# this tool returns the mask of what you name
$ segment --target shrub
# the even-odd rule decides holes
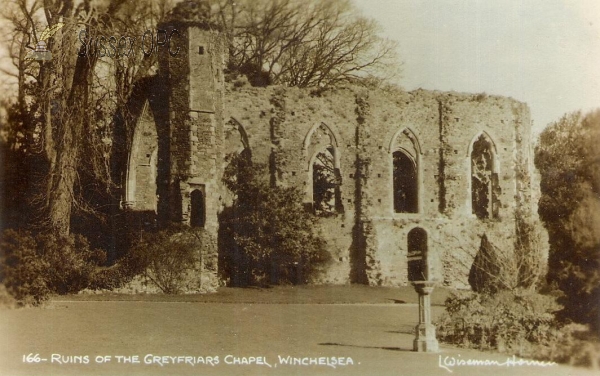
[[[509,288],[507,281],[505,280],[506,275],[500,266],[505,263],[502,262],[501,255],[496,247],[490,242],[485,234],[484,234],[481,240],[481,244],[470,271],[468,281],[473,290],[477,292],[485,292],[494,293],[500,290]]]
[[[215,246],[214,241],[204,229],[173,225],[156,233],[146,232],[142,234],[143,240],[132,248],[130,263],[134,263],[139,270],[143,271],[146,277],[162,291],[167,294],[176,294],[181,292],[199,264],[203,264],[202,268],[210,270],[216,270],[216,264],[212,258],[202,261],[202,257],[208,249]]]
[[[0,284],[0,309],[13,308],[17,306],[17,302],[14,297],[10,294],[8,292],[3,284]]]
[[[27,231],[19,232],[12,230],[5,230],[2,235],[0,243],[0,282],[4,283],[8,292],[12,295],[22,304],[30,304],[37,305],[47,299],[49,294],[53,293],[64,294],[77,292],[89,285],[93,278],[95,268],[105,260],[105,255],[102,251],[91,250],[85,238],[79,235],[70,235],[66,237],[61,237],[51,234],[40,234],[34,235]]]
[[[137,275],[143,272],[134,260],[130,257],[125,256],[116,263],[108,267],[103,267],[97,268],[95,272],[88,288],[94,290],[113,290],[121,287],[132,280]]]
[[[231,283],[236,285],[297,284],[307,283],[323,264],[330,260],[331,256],[325,249],[325,242],[314,229],[317,218],[306,210],[303,205],[301,191],[295,187],[274,186],[261,179],[263,166],[253,165],[243,156],[234,158],[225,172],[225,183],[234,195],[233,206],[224,211],[220,218],[221,222],[220,237],[224,240],[223,245],[229,240],[227,246],[221,248],[221,256],[222,264]]]
[[[544,280],[547,270],[545,253],[544,249],[546,245],[541,232],[540,226],[536,226],[530,218],[526,218],[520,211],[516,216],[516,234],[514,251],[503,252],[490,241],[485,234],[482,236],[480,248],[473,262],[469,275],[469,284],[475,292],[495,293],[502,290],[526,289],[534,290],[540,287]]]
[[[446,299],[446,312],[437,322],[437,335],[441,341],[469,348],[494,350],[520,356],[584,366],[597,365],[600,358],[600,345],[584,325],[572,324],[565,325],[555,319],[555,314],[561,307],[553,297],[525,290],[503,291],[492,295],[469,292],[456,293]]]
[[[596,369],[600,368],[600,342],[588,330],[588,326],[575,323],[571,323],[566,325],[556,325],[549,330],[548,335],[549,340],[534,347],[531,355],[535,358],[554,361],[560,363],[567,363],[578,366],[592,367]]]
[[[554,298],[528,291],[519,290],[515,292],[505,291],[492,295],[473,293],[461,293],[450,296],[446,302],[446,313],[440,320],[438,324],[438,335],[442,341],[454,343],[462,346],[483,349],[493,349],[503,352],[509,352],[523,354],[530,352],[533,344],[543,344],[549,341],[548,333],[555,324],[553,312],[560,308]]]
[[[546,285],[546,281],[548,256],[548,241],[547,234],[543,230],[543,226],[539,221],[535,222],[530,216],[526,216],[523,212],[523,208],[519,208],[515,220],[516,224],[515,253],[511,269],[515,270],[513,279],[517,282],[514,287],[518,287],[527,289],[538,290]]]

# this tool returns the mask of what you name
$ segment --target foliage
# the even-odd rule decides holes
[[[132,262],[162,291],[167,294],[176,294],[181,292],[190,278],[189,274],[194,272],[198,263],[202,262],[202,256],[204,252],[204,248],[212,246],[210,237],[204,229],[173,225],[165,229],[157,232],[147,232],[142,235],[143,240],[132,248],[131,254]],[[208,264],[207,269],[216,268]]]
[[[541,359],[548,360],[560,363],[566,363],[577,366],[591,367],[597,370],[600,366],[600,343],[597,336],[595,337],[589,332],[587,326],[581,324],[572,323],[565,325],[556,325],[549,330],[548,336],[549,340],[544,343],[534,347],[531,352],[531,356],[537,359]]]
[[[441,340],[458,344],[467,347],[499,350],[505,352],[523,352],[527,343],[533,344],[546,343],[548,333],[554,322],[553,312],[560,308],[553,298],[528,291],[517,290],[515,292],[505,291],[493,295],[468,292],[455,294],[446,299],[446,313],[440,320],[438,324],[438,336]]]
[[[507,289],[508,287],[505,280],[505,275],[501,269],[501,259],[503,255],[499,251],[488,239],[484,233],[481,240],[481,244],[470,271],[468,281],[473,290],[477,292],[485,292],[494,293],[500,290]]]
[[[516,217],[516,235],[514,252],[502,251],[491,242],[485,234],[482,236],[480,248],[473,262],[469,275],[469,283],[473,290],[477,292],[495,293],[504,290],[513,290],[517,288],[534,290],[540,287],[547,270],[545,263],[543,239],[540,228],[533,223],[530,218],[525,217],[519,212]]]
[[[325,216],[334,215],[338,209],[336,206],[336,194],[339,194],[339,170],[336,170],[334,162],[333,148],[327,148],[322,152],[318,153],[312,167],[313,169],[313,209],[315,213],[320,216]]]
[[[564,325],[556,321],[554,313],[561,307],[552,297],[525,290],[516,290],[512,291],[503,291],[492,295],[469,292],[455,293],[446,299],[446,313],[437,322],[437,336],[441,341],[469,348],[493,350],[520,356],[583,365],[591,365],[598,360],[598,349],[594,350],[593,338],[585,337],[585,328],[580,325]]]
[[[28,154],[24,149],[17,146],[22,142],[20,132],[19,115],[17,105],[6,100],[0,100],[0,231],[9,228],[21,227],[30,222],[30,205],[27,196],[28,188],[33,180],[35,174],[32,173],[36,166],[29,163]]]
[[[547,253],[548,249],[547,236],[543,231],[542,225],[539,221],[535,222],[532,220],[531,216],[527,216],[522,212],[524,208],[519,208],[517,212],[515,224],[516,226],[514,258],[511,267],[514,283],[512,288],[518,288],[538,290],[545,285],[545,278],[547,274]]]
[[[216,12],[212,15],[229,41],[229,70],[247,75],[254,86],[265,86],[271,84],[282,84],[301,87],[329,87],[348,82],[381,80],[396,75],[399,64],[395,54],[396,44],[379,36],[379,28],[375,21],[361,16],[350,0],[316,0],[312,1],[296,0],[211,0]],[[189,7],[193,7],[195,2],[191,0]]]
[[[91,2],[16,0],[3,8],[2,12],[12,43],[6,48],[14,67],[6,71],[16,80],[18,90],[9,120],[10,132],[15,135],[6,145],[12,151],[10,171],[16,170],[14,156],[21,156],[21,161],[29,167],[16,181],[21,192],[26,192],[27,200],[19,202],[32,214],[34,226],[66,236],[71,230],[71,215],[76,214],[102,216],[102,208],[108,208],[116,188],[111,180],[120,173],[111,176],[111,160],[114,128],[119,119],[125,119],[128,111],[124,107],[135,83],[149,74],[156,60],[153,56],[145,58],[139,48],[133,53],[117,58],[101,57],[96,44],[99,36],[124,35],[140,36],[164,15],[164,0],[153,3],[149,1],[129,2],[118,0]],[[39,60],[32,59],[33,50],[39,42],[46,43],[50,58]],[[54,35],[43,30],[48,28],[55,30]],[[21,200],[20,195],[10,197]]]
[[[21,302],[26,303],[38,304],[47,299],[48,295],[52,293],[64,294],[77,292],[87,287],[93,281],[95,268],[105,260],[105,255],[102,251],[91,250],[85,238],[79,235],[70,235],[66,237],[50,234],[41,234],[33,235],[28,232],[18,232],[10,229],[3,232],[0,244],[0,280],[14,297]]]
[[[234,240],[224,252],[228,253],[222,258],[232,283],[243,285],[290,283],[299,284],[306,283],[317,270],[320,265],[329,260],[329,254],[325,249],[325,242],[314,230],[316,218],[304,209],[300,190],[294,187],[271,186],[259,177],[267,175],[260,173],[264,166],[251,164],[248,158],[235,157],[225,171],[224,183],[235,195],[233,206],[221,218],[222,237]]]
[[[3,284],[0,284],[0,309],[13,308],[17,307],[19,305],[18,304],[14,297],[10,294],[8,292]]]
[[[600,230],[600,150],[597,145],[600,138],[600,109],[585,115],[579,112],[567,114],[544,130],[535,149],[535,163],[541,174],[541,198],[539,204],[539,214],[549,234],[550,246],[548,279],[550,283],[555,283],[564,294],[560,301],[564,306],[560,316],[580,323],[590,324],[595,331],[600,331]]]
[[[96,269],[96,270],[88,288],[91,290],[113,290],[122,287],[133,280],[135,276],[139,275],[145,272],[145,270],[141,264],[139,259],[130,254],[129,254],[119,259],[115,264],[108,266],[102,266]]]

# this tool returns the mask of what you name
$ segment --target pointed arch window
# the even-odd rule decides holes
[[[224,178],[230,182],[234,182],[244,178],[249,172],[252,162],[252,156],[247,133],[243,125],[234,118],[232,118],[225,124],[224,131],[224,141],[223,145],[224,155]]]
[[[309,161],[308,166],[307,203],[312,209],[317,216],[324,216],[335,215],[344,211],[341,195],[341,183],[340,160],[339,151],[337,145],[337,139],[329,127],[326,124],[322,123],[312,127],[309,131],[304,142],[304,149],[307,156],[312,156]]]
[[[312,173],[313,207],[315,214],[323,216],[331,215],[337,213],[339,208],[339,204],[341,200],[340,195],[339,170],[335,166],[335,151],[333,147],[329,146],[317,154],[312,166]]]
[[[478,219],[497,218],[498,216],[500,203],[498,198],[500,193],[496,163],[496,159],[493,142],[486,134],[482,134],[473,142],[470,155],[471,175],[471,204],[472,212]]]
[[[404,128],[396,133],[392,139],[390,144],[392,171],[392,183],[393,213],[419,213],[420,209],[420,199],[419,194],[420,190],[419,177],[420,146],[415,134],[408,128]]]
[[[146,101],[142,108],[140,116],[134,127],[127,162],[125,179],[124,184],[124,200],[123,204],[124,208],[142,211],[156,211],[158,203],[158,186],[157,182],[158,166],[158,140],[156,124],[149,103]]]
[[[404,151],[398,150],[393,153],[393,185],[394,211],[397,213],[418,213],[418,194],[417,173],[416,164],[412,158]]]

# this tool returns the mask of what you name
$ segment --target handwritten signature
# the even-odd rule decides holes
[[[549,367],[554,366],[558,363],[553,362],[519,359],[514,355],[511,357],[506,358],[506,361],[502,361],[487,359],[476,359],[462,358],[460,354],[457,356],[445,356],[439,355],[438,362],[438,366],[446,370],[450,373],[453,373],[452,367],[468,367],[477,366],[506,367],[529,366],[544,367]]]

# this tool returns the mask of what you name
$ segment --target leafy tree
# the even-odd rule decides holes
[[[326,251],[324,241],[314,230],[316,218],[304,209],[300,190],[295,187],[270,186],[268,181],[262,179],[265,175],[262,170],[264,166],[250,164],[249,159],[238,157],[232,159],[225,173],[224,182],[235,196],[233,204],[229,211],[229,215],[222,216],[221,231],[234,240],[234,244],[224,251],[229,253],[223,258],[228,265],[222,265],[229,270],[229,277],[234,284],[267,284],[290,283],[298,284],[308,282],[312,274],[317,271],[319,265],[327,261],[330,256]]]
[[[549,232],[550,246],[548,279],[564,292],[561,302],[565,307],[562,312],[563,316],[578,322],[591,324],[596,330],[600,329],[600,230],[600,151],[597,143],[600,139],[600,109],[584,115],[580,112],[567,114],[544,130],[535,151],[535,163],[541,174],[541,197],[539,205],[539,214]]]

